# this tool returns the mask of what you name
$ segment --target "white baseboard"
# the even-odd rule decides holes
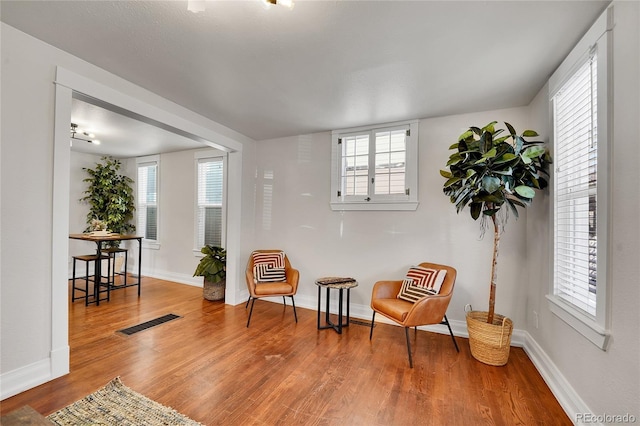
[[[572,422],[577,425],[577,419],[579,414],[589,413],[593,412],[586,404],[542,348],[527,331],[524,332],[525,340],[524,349],[534,365]]]
[[[192,276],[188,274],[174,273],[174,272],[159,270],[158,269],[148,270],[143,267],[141,272],[143,276],[148,277],[169,281],[175,282],[188,285],[199,287],[203,287],[203,277],[199,276]],[[137,268],[134,270],[129,270],[129,274],[137,274]]]
[[[37,386],[46,382],[52,380],[51,363],[50,357],[14,370],[4,373],[0,377],[0,399],[3,400],[19,393]]]
[[[69,373],[69,345],[52,351],[51,350],[50,357],[2,374],[0,376],[0,401],[12,396],[62,376]]]

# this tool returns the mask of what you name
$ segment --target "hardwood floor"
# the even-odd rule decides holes
[[[81,300],[69,305],[69,335],[71,351],[70,374],[2,401],[0,411],[4,414],[28,404],[41,414],[47,415],[93,392],[117,376],[129,387],[206,425],[418,425],[568,425],[572,424],[522,349],[512,348],[509,363],[503,367],[486,366],[471,357],[466,339],[457,338],[461,353],[457,354],[449,336],[420,331],[411,333],[415,368],[409,369],[403,329],[390,325],[377,324],[370,342],[368,326],[353,324],[338,335],[333,330],[316,330],[316,311],[298,308],[298,324],[294,322],[292,308],[260,300],[256,302],[250,328],[246,328],[247,312],[243,304],[234,307],[204,300],[200,288],[145,277],[140,299],[135,288],[114,291],[111,301],[86,308]],[[180,318],[130,336],[115,332],[169,313],[178,314]]]

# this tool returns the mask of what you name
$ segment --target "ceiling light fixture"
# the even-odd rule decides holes
[[[207,2],[213,0],[187,0],[187,10],[194,13],[204,12],[207,6]],[[260,0],[267,9],[274,5],[278,5],[286,7],[292,9],[294,5],[294,0]]]
[[[79,129],[77,124],[71,122],[70,134],[71,132],[71,142],[74,140],[83,141],[97,145],[101,144],[99,140],[95,139],[95,135],[86,131],[83,131]]]
[[[280,5],[288,8],[291,9],[293,8],[294,4],[293,0],[262,0],[262,1],[268,8],[272,5]]]

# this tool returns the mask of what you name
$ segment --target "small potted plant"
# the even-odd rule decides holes
[[[90,233],[93,235],[105,235],[109,233],[107,229],[107,224],[103,221],[97,218],[95,218],[90,221],[88,229],[92,232]]]
[[[211,245],[205,245],[200,251],[205,255],[197,266],[193,276],[204,276],[203,293],[204,298],[212,301],[223,300],[225,296],[226,276],[226,249]]]
[[[446,179],[443,190],[460,213],[468,205],[471,217],[476,220],[480,217],[482,226],[492,225],[494,240],[489,295],[489,312],[469,311],[466,316],[471,353],[478,360],[490,365],[503,365],[507,363],[513,325],[511,320],[494,312],[497,277],[497,264],[500,238],[509,212],[518,218],[518,207],[525,208],[532,202],[536,191],[547,187],[548,166],[551,162],[551,157],[541,141],[528,141],[524,138],[537,137],[538,133],[532,130],[525,130],[520,136],[509,123],[504,123],[508,130],[503,136],[504,129],[495,129],[495,120],[482,128],[471,127],[458,138],[458,142],[449,147],[456,151],[450,155],[447,165],[450,170],[440,170],[441,175]]]

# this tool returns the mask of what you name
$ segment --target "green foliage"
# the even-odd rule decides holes
[[[519,136],[512,126],[505,122],[508,131],[502,136],[504,129],[495,129],[495,120],[482,128],[471,127],[459,137],[458,142],[449,148],[456,150],[450,157],[447,163],[449,170],[441,170],[440,174],[446,179],[443,190],[459,212],[469,205],[471,217],[475,220],[482,215],[492,217],[505,205],[518,218],[518,207],[524,208],[530,204],[535,195],[534,189],[545,189],[549,183],[543,175],[548,176],[548,166],[551,162],[551,157],[541,141],[529,141],[524,138],[539,136],[536,131],[526,130]]]
[[[541,141],[527,141],[525,137],[538,137],[537,131],[526,130],[520,136],[509,123],[504,123],[508,130],[506,135],[500,136],[505,129],[495,129],[495,120],[482,128],[471,127],[458,138],[458,142],[449,147],[455,150],[447,163],[449,170],[441,170],[440,174],[446,179],[442,190],[456,207],[458,213],[468,205],[472,219],[490,218],[494,226],[494,241],[489,303],[487,322],[492,325],[494,316],[496,284],[497,280],[497,263],[501,230],[498,214],[506,204],[517,219],[519,207],[524,208],[530,204],[535,195],[535,189],[544,189],[549,184],[542,174],[548,177],[548,167],[551,162],[551,157]]]
[[[226,250],[220,247],[210,245],[206,245],[200,250],[205,256],[202,258],[197,266],[193,276],[203,276],[205,280],[214,283],[225,280],[226,276]]]
[[[82,181],[88,183],[88,188],[84,191],[86,195],[79,200],[89,204],[89,211],[86,217],[86,221],[88,225],[84,232],[92,231],[91,223],[97,219],[105,223],[107,229],[114,233],[127,234],[135,231],[135,226],[130,221],[134,218],[135,205],[132,185],[134,181],[130,178],[119,173],[121,165],[119,160],[104,156],[94,169],[83,168],[90,176]]]

